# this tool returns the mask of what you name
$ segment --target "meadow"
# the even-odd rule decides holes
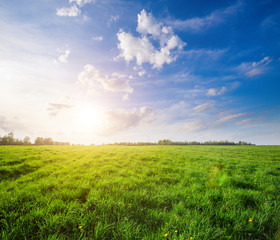
[[[1,239],[115,239],[203,239],[207,240],[216,239],[271,239],[276,240],[280,239],[280,146],[0,146],[0,223]]]

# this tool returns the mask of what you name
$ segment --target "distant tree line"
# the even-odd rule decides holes
[[[12,132],[10,133],[9,134],[2,137],[0,137],[0,145],[30,145],[31,143],[30,138],[26,136],[23,140],[18,139],[14,138],[14,136]]]
[[[105,144],[102,145],[118,145],[133,146],[137,146],[135,145],[139,146],[143,146],[154,145],[158,145],[157,143],[147,142],[120,142],[119,143],[115,143],[111,144],[113,143]]]
[[[27,136],[22,140],[14,138],[14,134],[12,132],[2,137],[0,137],[0,145],[69,145],[71,144],[68,142],[62,142],[54,141],[52,140],[54,139],[50,138],[37,137],[34,143],[34,144],[31,143],[31,141],[30,137]]]
[[[111,144],[112,145],[117,145],[134,146],[138,146],[157,145],[255,145],[244,141],[235,142],[227,141],[228,140],[222,141],[208,141],[204,142],[192,141],[189,142],[185,141],[173,141],[166,139],[162,140],[158,140],[160,141],[154,143],[150,142],[123,142]]]
[[[165,140],[160,140],[157,142],[124,142],[109,144],[105,144],[108,145],[115,145],[134,146],[138,146],[159,145],[255,145],[244,141],[234,142],[233,142],[225,140],[226,141],[208,141],[204,142],[192,141],[189,142],[185,141],[184,142],[180,141],[172,141],[168,139],[163,139]],[[70,143],[69,142],[65,142],[53,141],[53,139],[52,138],[48,138],[38,137],[35,139],[34,144],[31,143],[31,139],[27,136],[22,140],[14,138],[14,134],[12,132],[7,135],[0,137],[0,145],[70,145]]]
[[[70,143],[68,142],[62,142],[54,141],[52,140],[54,139],[50,138],[37,137],[34,143],[36,145],[70,145]]]
[[[225,140],[217,141],[208,141],[204,142],[192,141],[189,142],[185,141],[186,142],[176,141],[174,142],[170,140],[166,140],[167,139],[163,140],[159,140],[157,144],[160,145],[254,145],[252,144],[244,141],[234,142]]]

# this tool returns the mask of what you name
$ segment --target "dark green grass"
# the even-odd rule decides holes
[[[153,146],[145,147],[105,146],[86,147],[70,146],[5,146],[0,148],[0,238],[5,239],[147,239],[234,239],[280,239],[280,147],[276,146]]]

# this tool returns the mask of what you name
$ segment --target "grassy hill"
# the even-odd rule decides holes
[[[143,146],[139,147],[113,146],[0,146],[0,230],[2,239],[150,239],[260,239],[280,239],[280,146]]]

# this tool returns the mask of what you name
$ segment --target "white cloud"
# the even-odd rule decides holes
[[[86,22],[90,20],[91,18],[89,16],[85,15],[83,15],[83,21]]]
[[[151,57],[150,62],[151,63],[153,64],[155,68],[161,68],[164,63],[170,64],[171,62],[175,61],[176,57],[172,57],[171,54],[170,50],[175,49],[175,48],[182,49],[184,45],[184,44],[178,36],[174,35],[167,41],[166,45],[161,48],[160,51],[157,51],[153,54],[155,55]]]
[[[50,116],[55,116],[60,112],[66,109],[72,108],[72,105],[65,104],[55,103],[49,103],[49,105],[47,109],[48,112]]]
[[[241,1],[238,1],[237,3],[226,8],[213,11],[211,14],[204,17],[197,17],[185,20],[174,20],[167,22],[173,27],[181,30],[185,30],[197,32],[202,31],[218,24],[219,24],[224,21],[227,17],[235,14],[242,5]]]
[[[120,16],[118,15],[111,15],[110,20],[108,22],[107,26],[110,27],[110,26],[113,22],[117,22],[119,20]]]
[[[141,35],[141,37],[134,37],[131,33],[127,33],[122,30],[117,34],[119,42],[118,47],[122,53],[118,56],[124,58],[128,62],[132,61],[135,57],[137,65],[141,65],[144,63],[149,63],[155,68],[160,69],[165,63],[168,64],[176,60],[176,55],[174,58],[171,53],[172,50],[177,49],[181,50],[186,44],[176,35],[174,35],[172,30],[170,27],[162,26],[162,23],[158,23],[155,18],[151,14],[147,14],[145,10],[142,10],[140,14],[138,14],[138,23],[137,30]],[[151,40],[158,41],[160,46],[157,49],[153,44]]]
[[[195,121],[191,121],[187,123],[183,126],[183,130],[187,132],[195,132],[205,130],[208,126],[208,124],[200,120],[193,120]]]
[[[102,41],[103,40],[103,36],[95,36],[97,37],[92,37],[92,40],[97,41]]]
[[[228,123],[235,120],[244,118],[244,117],[248,116],[248,113],[237,113],[239,114],[234,114],[225,116],[218,119],[213,118],[209,114],[207,119],[198,119],[189,121],[183,124],[182,125],[182,129],[187,132],[196,132],[214,129],[219,129],[225,127],[227,123]],[[244,119],[246,120],[242,120],[237,123],[239,125],[251,122],[251,119]],[[229,111],[225,111],[218,115],[222,116],[229,113]]]
[[[260,65],[267,65],[268,64],[273,60],[269,58],[271,57],[265,56],[267,57],[264,57],[261,61],[257,62],[253,62],[252,65],[252,67],[256,67]]]
[[[267,69],[267,65],[268,65],[274,60],[267,56],[261,60],[257,62],[250,62],[242,63],[239,67],[238,65],[237,69],[240,73],[244,74],[248,77],[253,77],[264,73]]]
[[[200,105],[199,105],[193,108],[194,111],[200,113],[200,112],[204,112],[210,110],[214,108],[214,104],[212,103],[205,103]]]
[[[129,99],[129,94],[125,94],[125,96],[124,94],[122,100],[124,101],[128,101]]]
[[[131,93],[133,92],[133,88],[129,85],[129,79],[128,81],[129,76],[120,75],[115,73],[110,77],[102,74],[97,68],[92,65],[89,64],[84,66],[84,70],[80,73],[78,77],[78,81],[79,83],[88,85],[93,88],[99,87],[101,85],[106,90],[114,92],[122,92]]]
[[[263,73],[262,69],[258,68],[253,68],[253,69],[247,72],[246,71],[246,75],[249,77],[252,77]]]
[[[56,10],[56,15],[61,16],[75,17],[81,14],[81,12],[80,8],[84,6],[86,4],[90,3],[94,3],[97,1],[95,0],[69,0],[70,5],[71,4],[73,3],[74,4],[70,7],[69,8],[65,7],[57,9]],[[87,16],[84,16],[84,20],[87,21]]]
[[[75,17],[79,15],[80,15],[81,11],[76,5],[74,5],[69,8],[61,8],[57,9],[56,13],[58,16],[62,16]]]
[[[217,96],[218,94],[218,90],[213,88],[212,88],[208,90],[207,95],[208,96]]]
[[[119,21],[118,20],[120,16],[118,15],[114,15],[116,16],[111,16],[110,21],[113,22]]]
[[[57,62],[64,63],[68,63],[68,58],[70,54],[70,49],[66,49],[64,52],[58,48],[57,51],[58,52],[62,54],[58,57],[57,61],[55,58],[53,61],[55,63],[59,63]]]
[[[107,117],[107,124],[106,129],[101,132],[105,133],[107,135],[113,134],[113,133],[129,129],[127,128],[135,127],[141,123],[139,122],[150,122],[154,120],[154,111],[151,107],[144,106],[138,111],[134,108],[132,111],[116,110],[109,111],[106,113]]]
[[[65,51],[65,53],[59,56],[58,60],[63,63],[67,63],[68,61],[68,57],[70,53],[70,49],[69,49]]]
[[[120,57],[123,57],[127,62],[132,61],[135,57],[138,65],[142,65],[142,63],[146,62],[150,62],[151,54],[155,51],[154,47],[147,37],[139,38],[133,36],[132,34],[124,32],[119,32],[117,36],[120,42],[118,46],[121,51],[122,51]]]
[[[81,7],[86,4],[90,3],[94,3],[97,1],[95,0],[69,0],[70,5],[72,3],[73,3],[77,4],[80,8]]]
[[[240,114],[235,114],[231,115],[221,118],[216,122],[221,123],[225,123],[231,121],[232,121],[239,118],[245,117],[249,114],[245,113],[238,113]]]
[[[214,115],[220,118],[224,116],[228,115],[232,113],[232,110],[224,110],[226,111],[222,111]]]
[[[221,89],[210,88],[207,92],[207,96],[216,96],[224,94],[227,90],[227,89],[226,87],[222,87]]]
[[[139,77],[141,77],[147,74],[146,70],[141,66],[135,66],[134,65],[133,70],[137,72]]]
[[[148,13],[144,10],[143,9],[139,15],[138,13],[138,25],[136,30],[140,33],[144,35],[150,34],[154,36],[155,37],[159,37],[161,34],[161,25],[163,24],[157,23],[157,22],[155,18],[153,17],[151,13]]]
[[[146,73],[146,71],[144,70],[138,72],[139,77],[141,77],[145,75]]]
[[[257,119],[253,119],[247,118],[249,119],[245,119],[238,122],[237,125],[246,125],[259,122],[261,120]]]

